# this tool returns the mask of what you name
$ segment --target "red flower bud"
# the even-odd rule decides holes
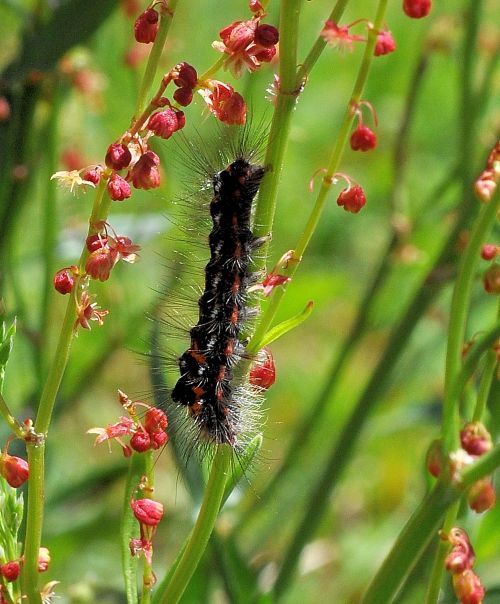
[[[126,168],[130,163],[132,159],[131,153],[127,146],[120,143],[112,143],[108,148],[105,158],[105,162],[108,168],[116,170],[120,170]]]
[[[381,56],[392,53],[396,50],[396,44],[391,32],[387,30],[378,33],[376,45],[374,51],[374,56]]]
[[[474,184],[474,190],[477,197],[480,201],[484,203],[488,203],[494,195],[496,188],[496,182],[497,178],[493,170],[484,170],[480,175]]]
[[[139,159],[131,170],[131,177],[134,188],[147,189],[156,188],[160,186],[160,175],[159,168],[160,160],[157,154],[152,151],[146,151]]]
[[[496,294],[500,293],[500,264],[494,264],[488,268],[483,277],[484,288],[487,293]]]
[[[148,433],[153,433],[165,430],[168,425],[168,420],[166,414],[162,410],[155,407],[151,407],[146,413],[144,423],[145,428]]]
[[[498,249],[496,245],[492,244],[486,244],[482,246],[481,251],[481,257],[485,260],[489,261],[494,259],[498,253]]]
[[[0,473],[12,488],[19,488],[29,477],[29,467],[27,461],[18,457],[9,455],[8,453],[0,454]]]
[[[406,15],[412,18],[422,18],[426,16],[430,13],[431,7],[431,0],[403,0],[403,9]]]
[[[377,142],[377,138],[375,133],[368,127],[360,123],[357,128],[353,132],[350,139],[350,145],[353,150],[367,151],[372,149],[376,147]]]
[[[437,439],[432,441],[427,452],[426,459],[426,466],[428,470],[431,475],[437,478],[440,474],[442,469],[443,462],[442,455],[442,445],[441,440]]]
[[[472,566],[473,561],[474,563],[474,557],[471,562],[470,557],[466,551],[457,548],[453,548],[449,555],[445,558],[445,566],[448,571],[453,574],[461,573]]]
[[[138,452],[144,452],[150,449],[151,445],[151,439],[148,433],[141,430],[132,435],[130,440],[130,444],[131,448]]]
[[[453,575],[453,585],[455,593],[461,604],[482,604],[485,594],[485,590],[481,583],[479,578],[472,570],[468,569],[462,573]]]
[[[179,127],[176,113],[172,108],[167,108],[162,111],[154,113],[149,120],[148,127],[154,134],[164,139],[168,139]]]
[[[471,422],[466,424],[460,433],[461,447],[471,455],[479,456],[491,450],[492,446],[492,441],[491,436],[484,426],[481,422]]]
[[[64,295],[70,293],[72,290],[75,282],[75,278],[73,274],[69,268],[65,268],[56,272],[53,281],[55,289],[60,293]]]
[[[146,43],[146,44],[154,42],[159,28],[159,15],[157,11],[151,8],[146,10],[137,17],[134,26],[134,32],[136,41],[142,43]]]
[[[93,252],[101,249],[107,246],[108,238],[96,234],[86,237],[86,246],[89,252]]]
[[[267,48],[273,47],[278,43],[279,39],[279,33],[276,27],[268,24],[263,24],[258,26],[255,32],[255,43]]]
[[[496,496],[495,491],[491,482],[489,479],[481,479],[470,488],[467,498],[469,507],[477,513],[482,513],[494,507],[496,500]]]
[[[157,432],[151,433],[151,445],[154,450],[156,450],[166,444],[169,438],[167,433],[164,431],[159,431],[161,432]]]
[[[273,356],[269,348],[265,348],[260,351],[257,359],[250,371],[249,378],[250,384],[263,389],[268,389],[275,383],[276,373]]]
[[[131,501],[131,505],[135,518],[141,523],[150,526],[157,526],[161,520],[163,515],[163,505],[159,502],[147,498]]]
[[[111,270],[115,263],[111,251],[108,247],[104,247],[92,252],[87,259],[85,269],[87,274],[93,278],[101,281],[105,281],[109,278]]]
[[[182,62],[177,65],[174,70],[177,74],[175,75],[174,80],[175,85],[181,88],[187,88],[192,89],[196,87],[198,77],[197,74],[196,69],[186,62]]]
[[[44,572],[48,569],[51,559],[49,550],[45,547],[39,547],[38,564],[38,572]]]
[[[337,205],[344,207],[344,210],[353,213],[358,213],[366,203],[366,198],[363,189],[359,185],[355,185],[342,190],[337,199]]]
[[[176,90],[173,95],[174,100],[181,106],[188,106],[192,102],[193,96],[193,92],[191,88],[185,87],[181,87]]]
[[[123,201],[131,196],[131,189],[129,183],[123,178],[119,175],[115,173],[111,177],[108,181],[107,186],[107,190],[109,195],[112,200],[117,201]]]
[[[15,581],[18,577],[20,572],[20,563],[17,561],[13,561],[0,565],[0,574],[4,577],[7,582]]]
[[[82,179],[86,181],[91,182],[96,185],[100,182],[101,175],[103,168],[100,166],[94,166],[94,167],[86,170],[83,174]]]

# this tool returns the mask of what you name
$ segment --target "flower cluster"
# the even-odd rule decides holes
[[[218,51],[227,55],[224,65],[225,68],[231,70],[235,77],[240,77],[244,69],[252,72],[257,70],[262,63],[269,62],[276,56],[279,37],[279,32],[274,26],[261,23],[264,14],[259,12],[250,20],[234,22],[220,30],[219,34],[222,41],[214,41],[211,46]]]
[[[129,457],[133,451],[140,452],[159,449],[168,442],[168,435],[166,431],[168,424],[167,416],[162,410],[140,401],[133,401],[124,393],[119,390],[119,402],[129,415],[121,416],[118,421],[103,428],[98,427],[90,429],[86,432],[97,435],[95,445],[108,441],[113,440],[119,443],[122,448],[124,456]],[[145,410],[142,420],[138,415],[139,408]],[[129,445],[122,441],[123,437],[129,437]]]
[[[481,583],[479,578],[472,569],[475,562],[475,555],[467,534],[464,530],[455,527],[446,535],[440,537],[451,544],[452,548],[445,561],[446,568],[452,575],[453,585],[456,596],[462,604],[481,604],[485,595],[485,590]]]
[[[3,563],[0,563],[0,574],[6,582],[12,582],[17,580],[19,576],[21,568],[24,562],[24,557],[22,556],[14,560],[9,560]],[[38,564],[38,572],[42,573],[48,570],[51,559],[49,550],[45,547],[39,547]]]
[[[489,203],[496,191],[497,184],[500,177],[500,142],[497,143],[488,156],[485,168],[476,180],[474,186],[475,193],[478,199],[484,203]],[[496,261],[500,251],[500,247],[495,244],[484,244],[481,250],[481,257],[487,261],[492,261],[492,263],[483,275],[483,284],[486,292],[492,294],[500,294],[500,264]]]

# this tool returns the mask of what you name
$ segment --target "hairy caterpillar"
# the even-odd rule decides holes
[[[242,449],[247,439],[255,433],[261,389],[249,385],[242,374],[240,362],[248,357],[242,337],[242,327],[255,313],[255,308],[249,304],[249,289],[262,275],[254,270],[252,258],[254,252],[266,238],[258,239],[252,234],[252,206],[265,172],[264,166],[252,162],[260,146],[254,142],[249,146],[248,130],[243,127],[236,140],[229,138],[217,151],[215,161],[202,153],[195,156],[195,167],[204,174],[204,181],[196,194],[190,196],[190,203],[204,205],[204,197],[210,194],[209,209],[212,225],[208,238],[210,257],[204,268],[204,286],[198,301],[198,321],[189,331],[190,346],[176,359],[180,373],[174,387],[168,394],[166,404],[169,414],[175,409],[180,432],[189,431],[195,444],[204,443],[228,444],[237,452]]]

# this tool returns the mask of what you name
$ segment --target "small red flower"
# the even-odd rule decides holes
[[[99,325],[103,325],[103,318],[109,314],[109,310],[99,310],[97,303],[93,302],[87,292],[83,292],[79,303],[77,306],[77,318],[75,322],[75,329],[80,325],[82,328],[90,330],[91,328],[90,321],[96,321]]]
[[[112,200],[117,201],[123,201],[131,196],[131,189],[129,183],[123,178],[119,174],[114,173],[110,178],[107,183],[107,190],[109,195]]]
[[[403,9],[406,15],[412,18],[422,18],[426,16],[430,13],[431,7],[431,0],[403,0]]]
[[[467,569],[472,568],[475,562],[475,553],[468,536],[464,530],[454,526],[450,531],[448,535],[445,539],[452,545],[452,549],[445,561],[446,568],[452,573],[460,573]]]
[[[288,283],[291,279],[291,278],[287,276],[274,273],[269,273],[264,279],[259,289],[263,289],[262,290],[264,297],[267,297],[271,294],[275,287]]]
[[[89,252],[93,252],[101,249],[106,247],[108,242],[107,237],[102,236],[99,234],[94,234],[86,237],[86,246]]]
[[[360,42],[366,39],[362,36],[349,34],[349,30],[350,26],[338,26],[333,20],[327,20],[323,28],[320,33],[321,37],[331,46],[335,46],[341,50],[345,50],[353,51],[353,42],[359,41]]]
[[[72,268],[63,268],[56,272],[53,280],[54,286],[57,291],[62,294],[67,294],[71,292],[74,286],[75,280],[75,275]]]
[[[260,24],[256,29],[254,38],[256,43],[261,46],[265,48],[269,48],[273,47],[278,43],[279,39],[279,33],[276,27],[268,24]]]
[[[108,148],[105,158],[105,162],[107,167],[114,170],[120,170],[126,168],[130,163],[132,159],[132,155],[130,151],[126,145],[119,143],[112,143]]]
[[[193,89],[185,87],[181,87],[176,90],[173,95],[174,100],[180,105],[184,107],[189,105],[192,101],[193,97]]]
[[[229,85],[216,80],[211,80],[207,82],[207,88],[200,89],[200,93],[203,97],[209,109],[220,121],[229,125],[245,125],[247,108],[243,97],[238,93]]]
[[[174,110],[168,107],[161,111],[154,113],[150,118],[147,127],[156,135],[166,140],[176,131],[178,130],[179,126],[177,116]]]
[[[151,433],[151,445],[154,450],[156,450],[162,447],[163,446],[168,442],[169,438],[167,433],[163,431],[159,431],[161,432],[157,432]]]
[[[358,185],[354,185],[342,190],[337,199],[337,205],[342,206],[346,212],[357,213],[363,208],[366,203],[366,198],[363,189]]]
[[[360,123],[356,129],[353,132],[350,139],[350,145],[353,150],[367,151],[372,149],[376,147],[377,142],[377,138],[375,133],[368,127],[361,123]]]
[[[130,505],[136,518],[141,524],[149,526],[157,526],[163,517],[163,505],[159,502],[146,498],[132,501]]]
[[[0,455],[0,473],[2,476],[8,483],[11,487],[16,488],[20,487],[29,477],[29,469],[28,462],[25,460],[16,456],[12,456],[5,452]]]
[[[484,170],[475,182],[474,185],[475,194],[480,201],[484,203],[488,203],[491,199],[496,190],[496,186],[497,176],[493,170]]]
[[[134,32],[136,41],[142,43],[148,44],[154,42],[159,28],[159,15],[157,11],[151,8],[149,8],[139,15],[136,20],[134,26]]]
[[[274,361],[272,353],[269,348],[265,348],[260,351],[256,361],[250,371],[249,379],[251,385],[264,389],[268,389],[275,383],[276,373]]]
[[[104,247],[91,253],[87,259],[85,269],[87,274],[94,279],[104,282],[109,278],[111,270],[118,259],[119,258],[114,258],[109,247]]]
[[[117,261],[121,259],[131,264],[137,260],[137,252],[140,251],[141,247],[133,243],[130,238],[123,236],[118,236],[114,239],[110,237],[109,244],[113,258]]]
[[[482,513],[494,507],[496,500],[496,494],[490,479],[482,479],[473,484],[468,493],[467,499],[469,507],[477,513]]]
[[[130,177],[135,188],[146,189],[156,188],[160,186],[160,175],[159,168],[160,160],[157,154],[152,151],[146,151],[139,159],[133,167],[130,173]]]
[[[374,51],[374,56],[381,56],[389,54],[396,50],[396,44],[391,32],[387,30],[385,30],[378,33],[376,45]]]
[[[500,293],[500,264],[492,264],[484,274],[483,279],[484,288],[487,293],[496,294]]]
[[[0,565],[0,574],[4,577],[7,582],[11,582],[15,581],[18,577],[20,572],[20,565],[19,561],[11,561],[4,564]]]
[[[168,420],[166,414],[162,410],[155,407],[151,407],[146,413],[144,422],[144,426],[147,432],[151,434],[152,433],[163,431],[167,428],[168,424]]]
[[[453,585],[455,593],[461,604],[482,604],[485,594],[485,590],[481,583],[479,578],[472,570],[468,569],[462,573],[453,575]]]

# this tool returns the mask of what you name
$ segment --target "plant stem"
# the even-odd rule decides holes
[[[225,487],[231,467],[232,451],[228,445],[217,445],[209,478],[198,517],[188,543],[173,575],[160,599],[160,604],[176,604],[184,592],[205,550],[216,521],[224,495]]]
[[[475,407],[472,419],[473,422],[477,422],[482,420],[485,412],[495,370],[498,363],[496,352],[492,350],[490,350],[487,355],[479,388]],[[498,307],[497,317],[500,321],[500,301]]]
[[[139,89],[138,97],[136,102],[135,119],[141,114],[146,104],[146,100],[150,91],[152,85],[155,80],[160,60],[164,47],[166,38],[179,0],[168,0],[168,7],[162,4],[160,11],[161,13],[160,26],[153,44]]]

